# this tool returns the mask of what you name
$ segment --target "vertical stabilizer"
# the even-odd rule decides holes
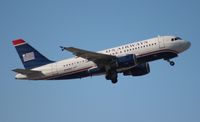
[[[22,62],[25,68],[26,69],[30,69],[38,67],[44,65],[54,62],[48,59],[35,49],[30,45],[27,43],[22,39],[18,39],[13,41],[12,42],[15,47]]]

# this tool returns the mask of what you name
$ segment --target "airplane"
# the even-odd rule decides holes
[[[111,48],[96,52],[77,48],[73,47],[66,47],[60,46],[62,51],[68,51],[74,54],[75,56],[71,58],[59,61],[54,61],[50,60],[43,55],[22,39],[13,40],[12,43],[16,49],[23,65],[25,69],[19,68],[12,70],[17,73],[14,79],[37,80],[58,80],[71,79],[82,78],[90,76],[104,75],[106,79],[111,81],[114,84],[118,82],[118,73],[123,73],[124,76],[142,76],[150,73],[150,69],[149,62],[154,61],[159,59],[163,59],[168,62],[171,66],[175,66],[175,62],[170,59],[177,57],[181,53],[186,50],[191,46],[191,43],[176,36],[158,36],[153,38],[144,40],[143,41],[135,42],[112,48]]]

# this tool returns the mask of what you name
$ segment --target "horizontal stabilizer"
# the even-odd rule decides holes
[[[28,69],[13,69],[15,70],[11,70],[17,73],[19,73],[27,76],[39,74],[43,74],[42,73],[41,71],[37,71]]]

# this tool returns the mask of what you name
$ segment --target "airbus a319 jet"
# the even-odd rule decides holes
[[[148,74],[150,70],[149,62],[154,61],[159,59],[163,59],[168,62],[173,67],[175,63],[170,59],[177,57],[181,53],[189,48],[191,44],[189,41],[184,40],[179,37],[173,36],[160,36],[137,42],[131,43],[116,47],[96,52],[91,51],[77,48],[73,47],[67,47],[59,46],[64,51],[68,51],[74,54],[75,56],[71,58],[59,61],[54,61],[50,60],[43,55],[22,39],[18,39],[13,41],[12,42],[16,49],[23,65],[24,65],[24,69],[19,68],[12,70],[18,74],[14,77],[17,79],[38,80],[55,80],[72,79],[88,77],[89,76],[104,75],[106,80],[111,80],[113,84],[118,82],[118,73],[123,73],[124,76],[140,76]]]

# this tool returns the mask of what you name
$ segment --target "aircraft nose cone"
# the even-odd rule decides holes
[[[188,41],[183,40],[179,42],[181,43],[178,44],[180,44],[178,49],[178,53],[179,51],[180,53],[186,51],[189,47],[190,49],[191,43]]]
[[[189,41],[186,41],[185,44],[185,50],[189,48],[190,48],[191,44]]]

